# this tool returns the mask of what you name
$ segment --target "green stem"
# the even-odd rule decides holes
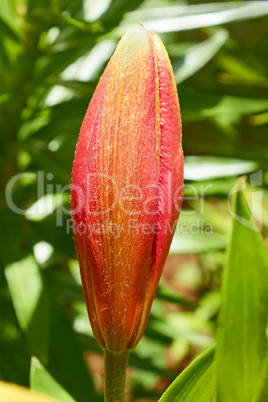
[[[104,402],[125,402],[125,386],[126,372],[129,355],[130,351],[116,352],[105,350],[105,381]]]

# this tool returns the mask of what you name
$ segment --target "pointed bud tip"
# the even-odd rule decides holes
[[[148,64],[148,58],[152,57],[152,49],[149,36],[142,24],[136,24],[127,31],[121,39],[111,60],[112,62],[112,70],[120,72],[126,71],[131,76],[131,72],[135,70],[135,65],[145,69]]]
[[[133,46],[138,49],[143,43],[148,41],[148,36],[147,32],[142,24],[137,24],[132,27],[126,31],[119,43],[120,43],[121,47],[123,45],[127,45],[128,47]]]

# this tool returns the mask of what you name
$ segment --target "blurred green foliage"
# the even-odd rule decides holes
[[[267,312],[267,255],[257,228],[266,239],[268,227],[268,158],[267,149],[268,101],[267,2],[234,2],[194,4],[190,1],[158,0],[1,0],[0,5],[0,191],[0,265],[0,375],[2,380],[27,386],[62,401],[102,401],[101,386],[100,351],[93,337],[85,308],[70,226],[69,203],[69,185],[75,146],[83,116],[98,81],[122,34],[134,23],[142,22],[146,29],[158,32],[166,46],[172,62],[178,87],[183,123],[183,143],[185,158],[185,197],[179,224],[144,337],[131,357],[128,387],[131,400],[157,400],[173,379],[188,365],[187,369],[176,381],[162,400],[199,401],[212,401],[215,395],[215,378],[211,373],[217,374],[218,398],[222,402],[241,401],[267,402],[268,389],[264,386],[268,377],[267,341],[265,333]],[[244,196],[234,196],[235,201],[229,202],[230,194],[235,191],[237,178],[242,175],[249,178],[242,187]],[[210,349],[190,366],[191,361],[215,342],[217,327],[219,340],[216,363],[212,365],[214,349]],[[247,201],[258,226],[253,231],[244,197]],[[221,273],[225,266],[221,301],[220,292]],[[222,309],[218,327],[216,319],[222,302]],[[225,251],[228,244],[228,259]]]

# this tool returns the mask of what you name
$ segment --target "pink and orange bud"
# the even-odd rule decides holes
[[[181,127],[180,110],[175,82],[169,58],[161,41],[155,33],[147,33],[142,25],[137,25],[128,31],[120,41],[97,87],[86,113],[77,144],[72,176],[71,203],[75,244],[80,267],[84,294],[93,331],[100,347],[112,351],[121,351],[133,349],[142,336],[174,232],[181,205],[183,185],[183,155],[181,143]]]

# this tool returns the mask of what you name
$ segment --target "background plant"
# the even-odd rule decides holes
[[[205,351],[203,355],[179,377],[163,399],[169,400],[212,401],[217,387],[218,401],[267,401],[267,391],[264,387],[268,364],[266,335],[267,256],[260,233],[232,218],[230,211],[249,222],[249,212],[243,198],[247,199],[262,235],[266,240],[268,223],[267,172],[267,153],[268,91],[266,38],[268,7],[267,2],[235,2],[194,4],[171,1],[90,1],[0,0],[0,50],[1,200],[0,347],[0,375],[3,380],[27,386],[63,401],[101,401],[102,372],[99,351],[89,326],[80,283],[71,230],[68,234],[69,186],[73,156],[81,121],[99,78],[119,39],[129,26],[141,21],[147,29],[159,32],[171,58],[178,86],[182,112],[186,186],[183,212],[144,337],[131,357],[128,385],[131,400],[157,400],[168,386],[193,359]],[[233,203],[228,203],[228,196],[240,175],[249,175],[248,189],[230,198]],[[13,212],[4,197],[25,211],[24,215]],[[217,333],[218,343],[215,361],[213,346]],[[10,183],[15,174],[20,174],[19,179]],[[220,286],[223,271],[223,286]]]

